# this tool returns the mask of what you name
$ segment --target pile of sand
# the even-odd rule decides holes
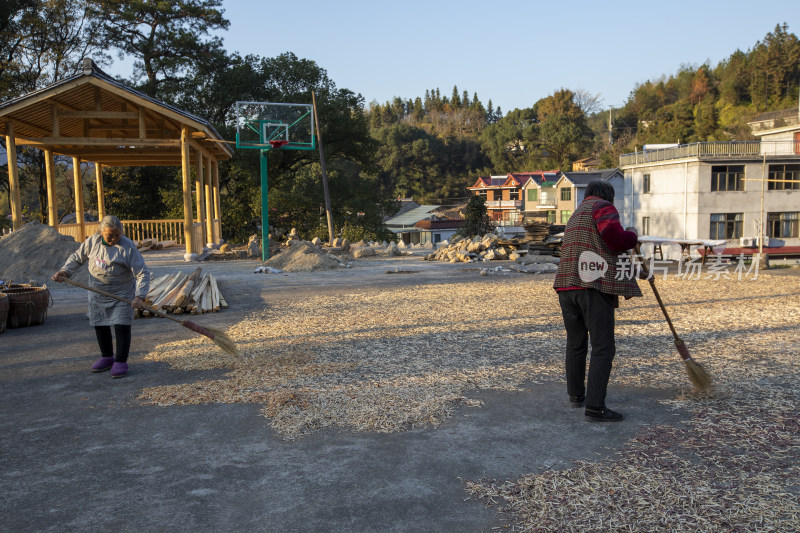
[[[50,286],[58,285],[50,280],[51,276],[61,268],[69,257],[79,246],[72,237],[61,235],[55,228],[35,222],[29,222],[10,234],[0,239],[0,279],[6,282],[25,283],[32,281],[39,285],[46,283]],[[85,264],[71,278],[77,281],[87,283],[89,276]]]
[[[293,243],[288,248],[284,248],[279,254],[272,257],[263,263],[264,265],[279,269],[288,272],[307,272],[334,269],[344,266],[336,257],[328,254],[318,247],[311,243],[306,241],[290,241]]]

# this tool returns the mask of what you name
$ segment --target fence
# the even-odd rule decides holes
[[[758,141],[744,141],[742,142],[709,142],[695,143],[673,147],[620,155],[620,166],[649,163],[675,159],[709,157],[756,157],[761,155],[762,142]]]
[[[123,232],[130,240],[139,241],[150,239],[161,241],[174,241],[180,245],[185,244],[184,231],[184,223],[182,219],[167,219],[163,220],[122,220]],[[202,225],[198,222],[194,222],[191,229],[194,243],[193,253],[201,255],[207,239]],[[56,230],[63,235],[70,236],[77,242],[81,242],[80,231],[80,225],[76,223],[70,224],[60,224]],[[84,228],[86,237],[95,233],[99,230],[99,222],[84,222]],[[211,221],[217,236],[221,236],[221,226],[219,218]],[[3,228],[0,235],[11,234],[11,228]]]
[[[620,155],[620,166],[650,163],[676,159],[691,158],[752,158],[764,156],[800,156],[800,140],[787,140],[783,141],[742,141],[720,142],[700,142],[672,147]]]

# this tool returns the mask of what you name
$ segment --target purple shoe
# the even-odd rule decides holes
[[[128,364],[125,362],[114,362],[111,371],[111,377],[116,379],[117,378],[121,378],[127,375],[128,371]]]
[[[92,365],[91,370],[96,373],[103,372],[111,369],[115,361],[114,357],[101,357]]]

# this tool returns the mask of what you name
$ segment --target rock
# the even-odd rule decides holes
[[[520,258],[520,255],[515,252],[512,252],[512,253],[508,255],[508,260],[513,261],[515,261]]]
[[[352,253],[354,258],[359,258],[372,257],[376,255],[375,250],[370,247],[364,247],[360,248],[356,248]]]
[[[320,238],[316,237],[313,239],[312,239],[311,243],[317,246],[321,246],[323,243],[323,242]]]
[[[260,257],[261,253],[261,248],[259,244],[258,239],[251,238],[250,242],[248,243],[246,252],[248,257]]]
[[[521,257],[516,261],[520,264],[525,265],[536,263],[547,263],[558,264],[561,259],[553,256],[543,255],[531,255],[530,254]]]
[[[342,250],[346,252],[350,250],[351,245],[348,239],[344,238],[341,241],[340,245]]]
[[[407,246],[404,241],[400,240],[398,243],[398,247],[401,249],[405,249]]]
[[[227,243],[225,243],[219,248],[220,252],[225,253],[230,252],[232,249],[231,245]]]
[[[487,250],[483,258],[486,261],[493,260],[496,258],[495,251],[492,249],[488,250]]]
[[[299,240],[300,238],[298,230],[295,228],[291,228],[291,229],[288,235],[288,239],[291,240]]]
[[[508,254],[505,248],[501,247],[497,247],[494,251],[495,258],[499,260],[504,260],[508,259]]]

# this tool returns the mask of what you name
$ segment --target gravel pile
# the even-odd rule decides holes
[[[37,286],[49,282],[51,276],[61,268],[72,253],[78,249],[79,245],[72,237],[62,235],[53,227],[35,222],[29,222],[10,234],[0,238],[0,280],[21,283],[27,283],[33,280]],[[88,282],[88,271],[85,264],[73,275],[72,279],[84,283]],[[53,281],[49,285],[56,285]]]

